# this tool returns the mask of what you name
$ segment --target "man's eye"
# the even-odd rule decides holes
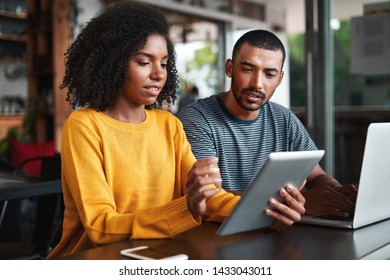
[[[243,68],[242,70],[245,72],[250,72],[253,70],[250,68]]]

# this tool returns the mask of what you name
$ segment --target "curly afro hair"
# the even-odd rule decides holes
[[[176,56],[172,42],[168,39],[168,23],[163,13],[152,5],[138,2],[124,1],[104,10],[86,25],[65,54],[65,76],[61,85],[61,89],[68,88],[66,99],[74,108],[88,106],[98,111],[103,111],[113,105],[128,79],[128,62],[132,55],[145,46],[148,36],[157,34],[166,38],[168,48],[167,81],[157,99],[158,105],[163,102],[172,103],[177,99],[176,94],[178,86],[178,77],[175,62]],[[152,103],[148,108],[156,106]]]

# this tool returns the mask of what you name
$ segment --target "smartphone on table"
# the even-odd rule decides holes
[[[147,246],[140,246],[138,247],[126,249],[120,251],[121,255],[132,258],[142,260],[187,260],[188,256],[184,254],[171,254],[157,249],[151,248]]]

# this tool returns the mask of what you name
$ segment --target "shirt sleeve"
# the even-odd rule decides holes
[[[290,131],[289,139],[290,146],[290,150],[293,151],[318,150],[315,144],[311,138],[308,132],[302,123],[296,116],[296,115],[291,112],[290,113],[290,127],[289,125]]]
[[[186,106],[181,112],[178,116],[182,123],[189,142],[191,146],[192,151],[197,159],[199,159],[217,155],[216,147],[215,147],[213,139],[212,129],[204,116],[199,110],[191,106]]]

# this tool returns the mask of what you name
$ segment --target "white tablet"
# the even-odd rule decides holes
[[[268,201],[270,197],[279,199],[278,190],[288,184],[298,187],[303,183],[318,162],[320,161],[324,154],[323,150],[316,151],[307,151],[279,152],[271,153],[263,166],[258,172],[231,213],[217,231],[217,235],[222,236],[247,231],[270,227],[275,220],[265,215],[264,210],[268,207]]]

